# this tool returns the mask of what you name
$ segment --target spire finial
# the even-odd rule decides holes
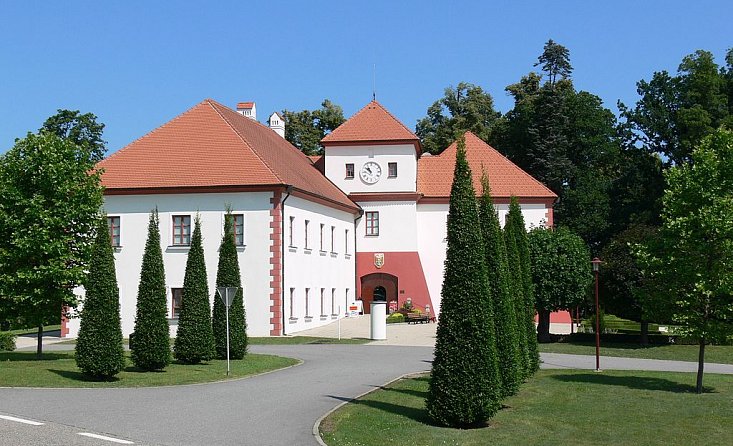
[[[376,101],[376,63],[374,63],[373,68],[373,101]]]

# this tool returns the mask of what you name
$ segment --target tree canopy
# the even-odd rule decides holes
[[[26,138],[17,140],[14,147],[0,158],[0,243],[0,293],[11,313],[24,319],[26,324],[41,327],[50,323],[57,323],[63,307],[76,307],[77,300],[72,290],[83,283],[91,256],[91,250],[103,200],[99,172],[94,167],[94,149],[88,146],[75,144],[52,133],[30,134]]]
[[[79,110],[71,110],[59,109],[56,114],[48,118],[38,132],[48,132],[70,141],[77,145],[86,147],[90,152],[90,156],[94,161],[98,161],[102,159],[106,151],[106,143],[102,138],[102,136],[105,125],[97,122],[97,117],[92,113],[86,113],[82,114]]]
[[[322,103],[320,109],[312,110],[293,111],[283,110],[282,113],[285,124],[285,137],[288,141],[307,155],[315,155],[324,153],[320,142],[327,134],[334,130],[345,121],[342,108],[326,98]]]
[[[424,151],[434,154],[439,154],[451,144],[461,135],[467,131],[471,131],[484,141],[488,141],[491,129],[501,114],[494,109],[493,98],[479,86],[468,83],[462,82],[455,87],[450,86],[445,89],[443,97],[435,102],[428,108],[426,117],[419,120],[416,127],[416,134],[420,139]]]

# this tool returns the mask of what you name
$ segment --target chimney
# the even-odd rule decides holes
[[[284,138],[285,136],[285,123],[283,117],[277,112],[273,112],[268,120],[268,126],[280,136]]]
[[[241,102],[237,104],[237,112],[253,120],[256,120],[256,106],[255,102]]]

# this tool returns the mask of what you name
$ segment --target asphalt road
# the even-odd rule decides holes
[[[142,444],[173,445],[317,445],[312,433],[313,425],[318,418],[338,404],[382,385],[400,375],[429,369],[433,348],[362,345],[292,345],[288,346],[252,346],[252,352],[269,353],[298,358],[304,361],[302,365],[260,376],[222,383],[142,389],[40,389],[0,388],[0,445],[56,445],[114,445],[111,440],[85,438],[79,433],[91,433]],[[603,357],[601,363],[602,369],[696,371],[696,363]],[[594,356],[542,354],[544,368],[595,368]],[[733,374],[733,365],[706,364],[706,372]],[[4,419],[7,415],[42,422],[38,427]]]

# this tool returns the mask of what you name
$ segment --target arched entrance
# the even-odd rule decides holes
[[[361,277],[361,294],[364,314],[370,314],[370,305],[372,301],[384,301],[389,302],[394,301],[398,301],[398,277],[385,273],[374,273]]]

